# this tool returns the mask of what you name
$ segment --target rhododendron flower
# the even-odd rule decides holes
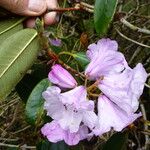
[[[90,62],[85,71],[85,74],[91,79],[96,79],[111,72],[118,72],[122,71],[125,67],[128,67],[127,63],[122,53],[121,53],[117,51],[118,47],[118,46],[117,42],[109,39],[102,39],[98,41],[97,44],[93,44],[89,45],[87,53],[87,56],[90,60]]]
[[[59,93],[62,91],[57,87],[54,86],[50,87],[42,94],[45,100],[44,107],[47,111],[47,115],[56,120],[57,120],[63,130],[69,130],[71,133],[76,132],[79,130],[79,125],[80,127],[81,122],[85,125],[89,127],[91,129],[93,128],[97,119],[97,117],[95,113],[94,112],[94,102],[90,100],[87,100],[87,93],[85,87],[81,86],[79,86],[68,92],[63,93]]]
[[[122,53],[117,51],[118,45],[116,41],[108,39],[101,39],[95,44],[91,44],[88,48],[87,55],[90,60],[90,62],[85,71],[85,75],[91,80],[96,80],[93,86],[98,86],[102,93],[98,98],[97,106],[97,110],[94,110],[94,101],[87,98],[87,89],[83,86],[77,86],[77,82],[69,72],[57,64],[53,66],[48,76],[49,80],[54,84],[58,85],[60,87],[54,86],[48,87],[47,90],[42,93],[43,97],[45,100],[44,104],[44,108],[47,112],[47,115],[51,117],[54,120],[50,123],[45,124],[41,130],[42,134],[47,137],[49,141],[53,142],[57,142],[63,140],[69,145],[74,145],[78,144],[80,140],[86,139],[91,137],[94,135],[99,136],[111,130],[120,131],[136,120],[137,118],[141,116],[141,113],[136,113],[139,106],[139,99],[143,91],[145,80],[146,82],[147,74],[141,63],[139,63],[133,70],[129,67]],[[94,96],[94,90],[92,91],[88,87],[88,96],[90,96],[91,92]],[[62,87],[66,92],[60,92]],[[71,90],[67,91],[65,90],[71,87]],[[94,112],[98,111],[98,115]]]
[[[57,143],[56,142],[64,140],[68,145],[75,145],[79,143],[79,141],[85,139],[89,137],[88,128],[85,126],[84,125],[80,126],[79,130],[78,131],[74,133],[70,133],[70,132],[71,131],[62,129],[57,121],[52,121],[52,122],[45,124],[41,129],[42,134],[47,137],[47,139],[51,142]]]
[[[142,65],[143,64],[139,64],[133,69],[126,69],[122,72],[119,74],[108,74],[104,76],[103,80],[100,81],[99,88],[107,97],[121,108],[127,112],[128,114],[132,112],[132,113],[136,111],[138,108],[139,104],[138,100],[143,91],[145,80],[146,82],[147,74],[145,70]]]
[[[106,96],[103,95],[98,98],[98,121],[96,126],[94,130],[92,131],[96,134],[94,135],[99,135],[99,136],[111,130],[112,127],[115,131],[120,131],[127,126],[137,119],[137,118],[141,116],[141,113],[136,114],[132,113],[128,115],[127,113],[115,104],[109,100]]]
[[[59,87],[68,88],[73,88],[77,86],[77,82],[76,81],[73,77],[67,70],[62,67],[61,66],[61,65],[56,64],[51,68],[53,69],[49,72],[48,77],[50,81],[54,84],[61,86]]]

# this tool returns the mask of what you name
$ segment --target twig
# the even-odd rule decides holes
[[[141,33],[150,34],[150,30],[142,28],[140,28],[132,24],[125,19],[126,18],[121,18],[120,21],[126,26],[132,30],[136,31]]]
[[[132,16],[145,19],[150,19],[150,16],[148,16],[137,14],[132,14]],[[117,14],[121,14],[119,15],[124,14],[125,17],[126,15],[125,19],[127,17],[128,19],[127,15],[128,17],[128,13],[124,11],[120,10],[120,12],[119,10]]]
[[[133,14],[133,16],[146,19],[150,19],[150,16],[146,16],[138,14]]]
[[[16,148],[20,148],[24,149],[22,148],[27,149],[36,149],[36,147],[34,146],[28,146],[25,144],[21,146],[19,145],[15,145],[3,143],[0,143],[0,146],[7,147]]]
[[[144,85],[148,88],[150,88],[150,84],[149,86],[146,82]]]
[[[83,2],[79,3],[77,3],[74,7],[64,8],[54,8],[47,10],[51,12],[52,11],[56,11],[60,13],[71,11],[80,11],[84,10],[88,12],[93,13],[94,12],[93,8],[94,10],[94,6],[88,4]]]
[[[88,8],[94,9],[94,6],[86,3],[84,2],[80,2],[81,5]]]
[[[61,60],[59,59],[58,55],[54,53],[51,49],[48,48],[47,51],[49,56],[56,61],[58,61],[59,65],[60,64],[68,70],[76,74],[77,75],[81,76],[81,77],[85,78],[85,75],[72,68],[66,64]]]
[[[70,7],[68,8],[57,8],[49,9],[48,11],[52,12],[50,11],[56,11],[60,13],[68,11],[77,11],[82,9],[79,7]]]
[[[72,68],[63,62],[62,60],[58,59],[58,62],[68,70],[69,70],[74,73],[84,78],[87,77],[85,75]]]
[[[0,141],[12,141],[10,142],[14,141],[18,141],[20,139],[18,138],[14,139],[4,138],[0,137]]]
[[[10,123],[6,128],[5,131],[4,129],[1,135],[2,136],[4,137],[5,136],[7,132],[6,132],[13,124],[15,122],[18,110],[18,108],[19,104],[18,104],[14,112],[13,117]]]
[[[145,109],[144,104],[141,103],[140,106],[141,110],[144,120],[147,120],[146,112]],[[149,136],[147,135],[145,135],[145,149],[146,149],[149,143]],[[148,130],[148,124],[147,126],[144,122],[144,130]]]
[[[150,133],[145,131],[139,131],[142,133],[145,135],[146,135],[150,136]],[[150,144],[149,141],[148,144]]]
[[[143,47],[150,48],[150,46],[148,45],[146,45],[142,43],[136,41],[130,38],[129,38],[123,34],[116,28],[115,29],[119,35],[127,40],[139,45]]]
[[[31,127],[29,124],[28,126],[24,127],[24,128],[19,130],[12,133],[10,134],[16,134],[26,130],[27,129]]]
[[[134,59],[139,53],[141,49],[138,47],[135,51],[128,63],[129,64],[131,64]]]
[[[15,100],[15,101],[12,102],[14,103],[9,103],[8,105],[8,102],[6,107],[2,106],[4,107],[1,113],[0,112],[0,116],[2,116],[8,108],[12,106],[17,103],[19,102]]]
[[[133,131],[134,135],[137,142],[138,148],[140,150],[141,144],[137,135],[137,133],[134,129]]]

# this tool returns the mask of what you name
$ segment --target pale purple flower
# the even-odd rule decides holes
[[[85,125],[89,127],[91,129],[93,128],[97,119],[97,117],[95,113],[94,112],[94,102],[90,100],[87,99],[87,93],[85,87],[81,86],[79,86],[68,92],[62,93],[60,93],[60,89],[57,87],[54,86],[47,88],[47,90],[42,94],[45,100],[44,107],[47,111],[47,115],[48,115],[52,118],[58,121],[62,129],[67,130],[68,130],[72,133],[77,132],[81,123],[81,122]]]
[[[51,44],[51,45],[55,46],[60,47],[61,45],[62,44],[60,39],[49,39],[49,40]]]
[[[127,126],[133,122],[139,117],[141,116],[141,113],[136,114],[132,113],[128,115],[127,113],[115,104],[109,100],[106,96],[103,95],[98,98],[98,121],[96,126],[94,130],[93,131],[95,135],[99,136],[111,130],[112,127],[115,131],[120,131]]]
[[[89,137],[89,132],[87,127],[83,125],[81,126],[80,127],[78,131],[74,133],[70,133],[70,131],[69,130],[65,130],[61,128],[61,127],[57,121],[53,121],[51,122],[46,124],[41,128],[41,132],[44,136],[48,137],[47,138],[50,142],[54,142],[55,143],[63,140],[69,145],[75,145],[79,143],[79,141],[85,139]]]
[[[93,44],[89,45],[87,53],[87,56],[90,60],[90,62],[85,71],[85,73],[89,78],[90,79],[94,80],[100,77],[112,72],[114,73],[122,71],[124,68],[128,67],[127,63],[122,53],[121,53],[117,51],[118,47],[118,45],[116,41],[108,39],[102,39],[98,41],[97,44]]]
[[[51,86],[47,88],[47,90],[42,93],[43,98],[45,99],[44,108],[46,111],[47,109],[47,115],[51,117],[53,119],[54,119],[58,120],[62,118],[62,115],[65,110],[65,106],[63,104],[60,99],[60,93],[61,91],[59,87],[53,86]]]
[[[57,143],[55,142],[62,141],[64,138],[64,131],[57,122],[58,121],[53,121],[49,123],[46,123],[41,129],[41,133],[45,136],[46,136],[49,141],[52,142]]]
[[[84,125],[82,125],[80,126],[78,131],[74,133],[70,133],[70,131],[69,130],[65,132],[64,139],[65,142],[69,145],[74,145],[78,144],[80,140],[83,140],[89,138],[89,133],[88,128]]]
[[[63,88],[73,88],[77,86],[77,82],[76,81],[70,73],[60,65],[56,64],[51,68],[53,69],[49,72],[48,77],[49,79],[52,83],[57,85]]]
[[[137,98],[138,100],[141,95],[142,95],[144,87],[144,82],[145,84],[148,75],[143,67],[143,66],[141,63],[137,64],[135,68],[133,68],[133,75],[132,80],[130,85],[131,93],[130,92],[131,96],[136,97],[134,98],[133,99]],[[134,102],[132,104],[134,107]]]
[[[105,75],[103,80],[100,81],[99,88],[108,98],[129,114],[132,112],[134,112],[138,109],[139,103],[138,99],[139,99],[143,91],[145,80],[146,82],[147,74],[145,70],[142,65],[143,64],[139,64],[133,69],[126,69],[122,72],[117,74],[109,74]]]

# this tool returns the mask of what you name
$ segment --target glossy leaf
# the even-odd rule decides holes
[[[41,141],[41,142],[37,144],[37,150],[69,150],[68,146],[66,145],[64,141],[61,141],[56,143],[52,143],[46,140],[45,141]]]
[[[84,70],[86,66],[89,62],[88,58],[87,58],[85,53],[83,52],[77,52],[79,53],[74,53],[73,56],[74,58],[79,64]]]
[[[125,132],[123,133],[119,132],[117,133],[116,133],[111,137],[110,138],[105,144],[102,150],[126,150],[126,147],[128,134]]]
[[[41,117],[43,113],[43,108],[44,100],[42,96],[42,92],[45,91],[50,84],[49,80],[47,79],[43,79],[42,81],[37,84],[31,93],[27,101],[26,108],[26,113],[27,121],[31,124],[35,124],[40,121]]]
[[[0,49],[0,99],[4,99],[11,91],[15,86],[21,79],[29,68],[30,68],[34,61],[37,55],[39,48],[40,48],[36,30],[32,29],[25,29],[16,33],[11,36],[1,44]]]
[[[23,102],[27,103],[26,102],[30,94],[34,88],[42,79],[47,78],[48,73],[47,66],[44,64],[34,64],[31,69],[32,70],[30,74],[29,73],[25,74],[21,81],[16,85],[15,89],[19,95],[20,97],[23,101]]]
[[[36,146],[36,150],[51,150],[51,145],[52,143],[47,140],[43,140],[39,142]]]
[[[105,34],[106,33],[110,23],[114,15],[116,8],[118,0],[97,0],[95,1],[94,14],[94,20],[95,28],[97,32],[97,33],[101,34]]]
[[[17,32],[21,30],[22,28],[23,30],[23,26],[22,21],[25,19],[23,18],[12,18],[10,19],[4,19],[0,20],[0,43],[1,43],[7,39],[8,37]]]
[[[52,150],[69,150],[68,146],[66,145],[64,141],[59,141],[61,142],[53,143],[52,142],[51,149]]]

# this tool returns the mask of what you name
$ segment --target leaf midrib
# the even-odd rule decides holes
[[[27,47],[34,39],[37,35],[37,31],[29,41],[28,43],[27,41],[27,43],[18,54],[13,60],[6,68],[1,74],[0,77],[1,80],[2,77],[12,65],[19,57],[24,51]]]
[[[1,32],[0,31],[0,35],[6,32],[16,26],[24,20],[26,18],[23,18],[21,19],[6,29]]]

